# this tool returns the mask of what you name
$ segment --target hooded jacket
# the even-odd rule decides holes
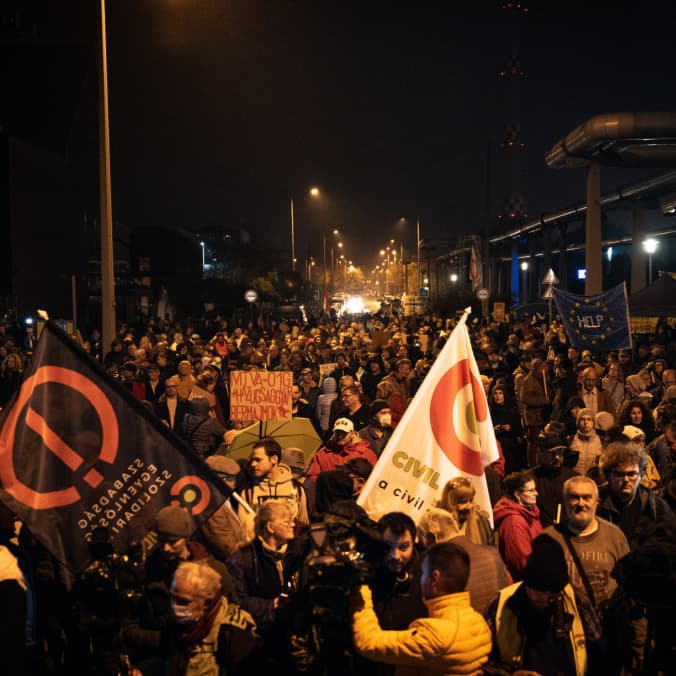
[[[223,440],[226,430],[216,419],[209,416],[210,404],[207,398],[197,397],[189,401],[188,412],[182,422],[184,437],[199,456],[205,457],[214,451]]]
[[[350,445],[344,446],[337,450],[333,450],[326,447],[320,448],[314,455],[308,469],[307,476],[315,483],[319,474],[322,471],[335,469],[344,464],[349,460],[356,457],[363,457],[374,467],[378,459],[368,442],[360,438],[357,442]]]
[[[504,496],[498,500],[494,508],[493,513],[495,526],[498,533],[498,542],[500,554],[512,577],[516,581],[521,581],[526,561],[532,550],[532,540],[543,530],[539,518],[539,508],[535,504],[531,509],[508,497]]]
[[[269,475],[249,487],[245,488],[242,496],[249,505],[256,511],[263,502],[269,499],[279,499],[288,500],[296,510],[294,515],[298,526],[301,527],[309,525],[309,517],[306,493],[299,482],[294,479],[290,466],[284,463],[277,464],[276,479],[271,479]],[[240,518],[247,518],[242,507],[239,511]]]
[[[529,375],[524,378],[520,387],[520,398],[524,419],[526,426],[538,426],[543,425],[547,422],[544,416],[544,407],[549,404],[549,400],[545,392],[542,375],[539,373],[543,360],[533,358]]]
[[[325,434],[329,429],[329,423],[331,408],[331,403],[338,397],[336,380],[331,377],[326,377],[322,383],[321,388],[321,393],[318,398],[316,407],[317,415],[321,429]]]

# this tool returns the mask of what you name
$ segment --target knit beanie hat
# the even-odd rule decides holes
[[[627,376],[626,381],[628,381],[634,388],[640,392],[644,391],[646,388],[645,384],[642,378],[637,374],[634,374]]]
[[[615,426],[615,422],[614,417],[611,413],[605,411],[601,411],[596,414],[595,419],[595,428],[604,432],[606,432]]]
[[[376,414],[384,409],[389,409],[390,407],[386,400],[380,399],[375,399],[371,404],[369,409],[369,413],[371,418],[375,417]]]
[[[578,424],[583,416],[588,416],[592,418],[593,420],[595,419],[595,415],[592,409],[586,408],[582,408],[578,413],[576,420]]]
[[[523,580],[525,585],[535,590],[557,593],[561,591],[569,581],[568,571],[563,550],[559,543],[547,535],[540,535],[532,542],[532,552],[527,561],[523,575]]]

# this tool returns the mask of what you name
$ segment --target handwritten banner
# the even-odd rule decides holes
[[[234,420],[241,420],[268,421],[290,419],[292,415],[291,397],[292,393],[293,373],[288,371],[233,371],[230,376],[230,417]]]

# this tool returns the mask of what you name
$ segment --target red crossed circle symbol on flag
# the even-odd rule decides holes
[[[469,360],[463,359],[446,372],[439,381],[432,395],[430,406],[430,422],[433,434],[442,451],[459,470],[477,476],[483,475],[483,464],[480,452],[468,446],[460,437],[456,428],[453,414],[456,405],[455,400],[467,385],[471,385],[472,397],[465,405],[463,420],[469,432],[476,434],[476,423],[486,421],[488,412],[481,384],[473,375],[470,368]]]
[[[42,366],[24,382],[0,434],[0,478],[4,489],[16,500],[34,509],[50,509],[69,505],[80,499],[80,493],[75,486],[44,492],[34,490],[20,481],[16,475],[12,456],[16,432],[20,414],[38,386],[48,383],[57,383],[75,390],[87,399],[97,413],[101,424],[102,435],[99,459],[110,464],[114,463],[117,453],[119,436],[117,420],[113,407],[103,391],[88,378],[78,372],[58,366]],[[41,438],[46,449],[53,454],[73,472],[77,471],[85,460],[51,429],[47,421],[29,405],[25,417],[25,425]],[[83,480],[92,487],[97,487],[105,478],[93,468],[84,474]]]

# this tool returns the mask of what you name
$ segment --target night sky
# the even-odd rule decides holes
[[[206,227],[244,228],[285,251],[289,249],[289,197],[296,199],[297,256],[304,256],[308,241],[324,228],[337,227],[345,234],[346,252],[357,262],[368,262],[387,239],[403,239],[411,254],[415,247],[415,218],[421,218],[423,237],[454,237],[484,230],[488,213],[492,223],[500,208],[500,134],[509,117],[498,72],[508,59],[515,36],[498,2],[461,3],[300,0],[109,0],[108,31],[113,209],[115,219],[133,226],[169,224],[197,231]],[[584,200],[584,174],[580,171],[547,169],[543,155],[560,138],[593,115],[611,112],[673,109],[676,99],[674,85],[673,12],[657,2],[614,2],[610,11],[593,2],[533,2],[520,35],[523,77],[521,104],[525,198],[530,217]],[[86,44],[97,29],[95,13],[70,16],[61,2],[43,26],[43,34],[56,33]],[[605,187],[615,187],[661,170],[639,172],[604,170]],[[311,184],[323,190],[321,203],[312,204],[303,197]],[[394,224],[402,217],[409,219],[409,227]],[[84,78],[92,77],[85,57]]]

